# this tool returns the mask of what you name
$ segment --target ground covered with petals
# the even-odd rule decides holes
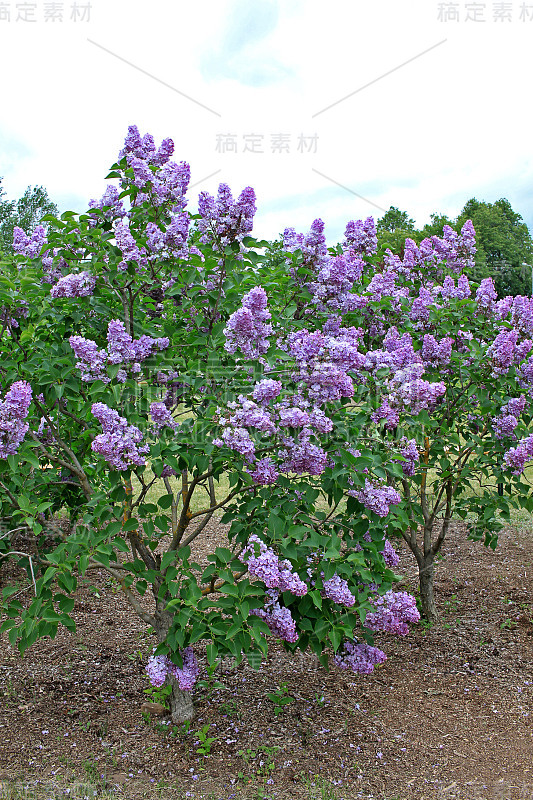
[[[133,618],[116,585],[97,573],[76,593],[76,635],[60,632],[55,641],[39,641],[20,659],[3,636],[0,653],[0,798],[94,797],[241,800],[245,798],[374,799],[480,800],[533,797],[533,540],[531,526],[503,531],[496,552],[465,540],[464,526],[456,523],[446,541],[438,567],[436,586],[441,623],[435,627],[414,626],[405,639],[377,633],[376,642],[389,656],[369,677],[334,667],[327,674],[311,654],[291,655],[276,645],[259,671],[225,662],[207,681],[204,649],[194,646],[202,671],[195,693],[198,716],[189,726],[175,727],[142,703],[159,699],[144,693],[150,685],[144,669],[154,643],[141,623]],[[411,556],[400,545],[400,572],[406,577],[399,589],[416,592],[416,570]],[[222,526],[212,525],[203,543],[206,554],[226,537]],[[3,586],[12,576],[5,567],[0,579]]]

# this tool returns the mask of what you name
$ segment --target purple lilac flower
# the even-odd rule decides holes
[[[356,598],[349,589],[347,582],[335,573],[333,577],[323,582],[323,588],[325,596],[337,604],[343,606],[350,607],[354,605],[356,601]]]
[[[194,652],[191,647],[187,647],[181,652],[182,660],[182,667],[180,668],[176,665],[165,655],[151,656],[146,666],[146,672],[152,685],[159,688],[164,684],[168,676],[171,675],[177,680],[179,687],[182,691],[192,691],[199,675],[199,666],[196,658]]]
[[[280,605],[279,600],[279,593],[275,591],[267,592],[268,600],[263,609],[254,609],[249,612],[259,617],[264,620],[274,635],[288,642],[295,643],[298,639],[298,635],[295,623],[289,609]]]
[[[144,335],[135,340],[127,333],[123,322],[119,320],[111,320],[108,326],[107,337],[108,345],[107,350],[99,349],[94,341],[78,336],[70,337],[69,342],[78,359],[76,366],[82,373],[82,381],[102,380],[105,384],[110,381],[105,372],[107,364],[121,364],[128,365],[134,374],[140,373],[140,363],[157,350],[166,349],[169,345],[169,338],[154,338]],[[124,382],[126,375],[125,370],[120,370],[119,382]]]
[[[497,376],[506,374],[515,361],[517,346],[519,335],[518,331],[513,329],[508,331],[502,331],[495,337],[494,341],[487,350],[487,355],[490,359],[493,367],[493,375]]]
[[[510,448],[504,455],[503,462],[505,467],[513,472],[514,475],[519,475],[523,473],[525,466],[533,457],[533,434],[521,440],[516,447]]]
[[[455,298],[460,300],[465,299],[471,295],[471,290],[468,278],[464,275],[459,275],[456,286],[453,278],[449,276],[445,277],[440,293],[443,298]]]
[[[383,558],[387,567],[392,568],[398,566],[400,558],[398,554],[388,539],[385,539],[384,542]]]
[[[424,334],[423,343],[421,354],[423,361],[433,367],[447,366],[450,361],[453,343],[453,339],[449,337],[445,337],[438,342],[432,334]]]
[[[276,483],[279,476],[279,472],[273,460],[269,457],[265,457],[256,461],[254,470],[251,472],[251,476],[254,482],[259,485],[270,485]]]
[[[13,230],[13,248],[16,254],[20,254],[32,259],[38,256],[47,240],[45,228],[39,224],[29,237],[20,227],[15,226]]]
[[[401,463],[403,473],[407,476],[414,476],[416,465],[419,461],[419,453],[417,443],[415,439],[407,440],[406,436],[401,438],[399,445],[399,452],[406,460]]]
[[[198,229],[201,234],[201,241],[205,243],[211,243],[215,249],[221,249],[235,241],[241,241],[247,235],[251,233],[253,226],[253,218],[256,212],[255,199],[255,191],[250,187],[246,187],[241,193],[238,200],[234,202],[228,184],[220,184],[216,200],[206,192],[202,192],[199,196],[198,209],[201,218],[198,223]]]
[[[109,183],[101,199],[97,201],[93,199],[89,201],[89,209],[99,209],[103,210],[103,215],[104,219],[110,222],[122,219],[126,214],[122,201],[119,195],[119,190],[114,186]]]
[[[518,424],[518,419],[513,415],[507,414],[492,418],[492,422],[494,433],[497,439],[509,438],[510,437],[516,438],[514,435],[514,431]]]
[[[390,506],[401,503],[401,497],[397,491],[392,487],[379,485],[375,484],[367,478],[365,478],[365,488],[362,490],[349,490],[348,495],[352,496],[358,500],[369,510],[377,514],[381,517],[385,517],[388,515]]]
[[[334,658],[334,663],[342,669],[351,669],[355,672],[361,674],[368,674],[372,673],[376,664],[383,664],[386,660],[386,655],[379,649],[362,642],[357,644],[348,641],[344,642],[342,651],[336,654]]]
[[[63,277],[53,286],[50,293],[52,297],[56,298],[61,297],[67,298],[76,297],[84,297],[92,295],[96,282],[96,278],[86,271],[79,273],[73,273]]]
[[[115,226],[115,239],[125,261],[134,261],[139,262],[142,256],[139,248],[137,245],[135,240],[130,231],[129,226],[121,222]]]
[[[277,398],[281,392],[282,388],[281,382],[270,379],[264,379],[256,384],[253,391],[252,396],[255,401],[260,404],[266,404],[271,400]]]
[[[269,345],[269,337],[273,331],[269,322],[271,315],[267,308],[267,294],[261,287],[255,287],[242,298],[242,307],[231,315],[223,332],[226,338],[225,349],[229,352],[234,354],[238,348],[247,357],[254,358],[267,352]]]
[[[525,395],[521,395],[520,397],[516,398],[511,398],[501,409],[502,414],[510,414],[514,416],[518,419],[524,411],[527,405],[527,400]]]
[[[150,415],[155,427],[158,432],[165,426],[175,429],[178,427],[178,423],[173,418],[170,412],[163,402],[155,402],[150,405]]]
[[[416,601],[414,597],[405,592],[394,592],[390,590],[383,595],[373,600],[372,604],[376,610],[367,614],[363,625],[373,631],[382,631],[401,636],[406,635],[409,630],[408,623],[414,623],[419,621],[420,615],[416,605]]]
[[[240,555],[240,560],[244,561],[243,557],[247,556],[245,563],[251,576],[264,582],[268,589],[278,589],[282,591],[289,591],[297,596],[302,596],[307,593],[307,586],[292,569],[290,562],[285,560],[280,563],[278,557],[271,548],[267,547],[257,535],[251,535],[247,546]],[[259,546],[259,554],[256,556],[256,546]]]
[[[152,685],[159,688],[165,683],[168,671],[167,658],[163,655],[156,656],[151,656],[146,666],[146,672]]]
[[[16,453],[29,428],[29,424],[25,420],[27,416],[32,399],[32,391],[30,385],[24,381],[16,381],[6,393],[4,400],[0,402],[0,458],[4,459],[8,456]]]
[[[108,355],[107,351],[99,349],[94,341],[86,339],[80,336],[73,336],[69,338],[69,343],[77,358],[76,366],[81,372],[82,381],[89,382],[87,381],[102,380],[105,384],[110,381],[105,372]]]
[[[191,647],[186,647],[181,654],[182,658],[182,666],[181,668],[174,664],[169,659],[168,664],[168,673],[172,675],[178,682],[179,688],[183,691],[192,691],[197,680],[200,670],[195,654]]]
[[[360,255],[372,256],[377,250],[377,234],[374,219],[369,216],[364,222],[360,220],[348,222],[345,232],[345,240],[343,243],[343,248],[352,248]]]
[[[476,299],[479,309],[483,311],[488,311],[492,309],[494,303],[497,299],[497,293],[492,278],[484,278],[481,282],[479,287],[476,292]]]
[[[137,427],[128,424],[126,419],[103,403],[94,403],[91,409],[92,413],[103,427],[103,433],[96,436],[91,446],[92,450],[100,455],[116,470],[124,470],[133,465],[140,466],[145,466],[145,456],[149,449],[148,445],[141,445],[144,436]]]

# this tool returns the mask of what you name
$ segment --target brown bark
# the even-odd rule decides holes
[[[187,720],[192,719],[195,715],[195,711],[191,692],[181,690],[177,681],[172,675],[169,679],[172,688],[172,692],[169,698],[170,702],[171,717],[173,724],[180,724]],[[169,630],[172,621],[172,617],[164,607],[166,603],[156,598],[155,624],[154,628],[159,642],[164,641]]]

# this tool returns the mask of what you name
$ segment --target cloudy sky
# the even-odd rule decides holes
[[[44,185],[61,210],[85,211],[89,198],[102,196],[107,175],[131,123],[160,139],[169,136],[176,142],[175,159],[189,161],[192,172],[189,209],[195,211],[199,190],[216,191],[219,181],[228,183],[236,195],[249,184],[258,196],[255,235],[273,238],[287,226],[306,231],[317,216],[324,219],[330,243],[339,240],[348,220],[382,215],[392,204],[408,211],[420,226],[436,211],[455,217],[470,196],[490,202],[506,196],[533,230],[533,196],[530,119],[533,48],[533,2],[439,2],[419,0],[209,0],[185,3],[178,0],[105,0],[50,2],[43,0],[4,0],[0,5],[0,61],[3,73],[0,109],[0,175],[9,198],[20,197],[27,185]]]

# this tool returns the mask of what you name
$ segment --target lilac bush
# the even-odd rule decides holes
[[[419,614],[413,597],[393,591],[399,559],[392,543],[401,536],[416,558],[420,571],[422,612],[433,615],[433,564],[454,513],[469,519],[470,535],[491,543],[513,500],[530,503],[521,475],[532,457],[528,389],[533,384],[532,307],[526,298],[497,301],[490,283],[471,287],[463,272],[472,262],[476,239],[471,225],[416,244],[407,239],[404,256],[378,251],[374,220],[348,222],[343,242],[328,249],[324,222],[317,218],[306,235],[287,228],[280,259],[271,260],[269,243],[251,238],[256,196],[248,186],[235,201],[224,183],[215,197],[201,193],[196,215],[188,210],[189,165],[172,160],[174,146],[168,138],[159,145],[132,125],[108,179],[117,181],[81,215],[68,212],[31,236],[15,231],[15,254],[9,276],[0,276],[3,362],[0,415],[0,500],[3,516],[31,528],[42,547],[32,559],[11,547],[7,552],[26,570],[35,599],[23,607],[14,585],[3,590],[4,629],[23,652],[40,636],[54,636],[59,623],[73,630],[72,610],[78,578],[93,570],[105,571],[120,588],[135,614],[154,631],[155,647],[147,672],[155,686],[169,680],[174,721],[193,716],[191,692],[199,671],[195,650],[213,666],[223,655],[257,664],[274,636],[290,651],[312,649],[326,668],[331,654],[338,667],[367,674],[386,657],[373,641],[374,631],[403,635]],[[228,525],[228,541],[199,563],[194,551],[212,518]],[[57,532],[58,516],[69,516],[68,536],[40,537],[44,528]],[[513,486],[502,497],[497,485]],[[33,588],[31,567],[39,571]]]

